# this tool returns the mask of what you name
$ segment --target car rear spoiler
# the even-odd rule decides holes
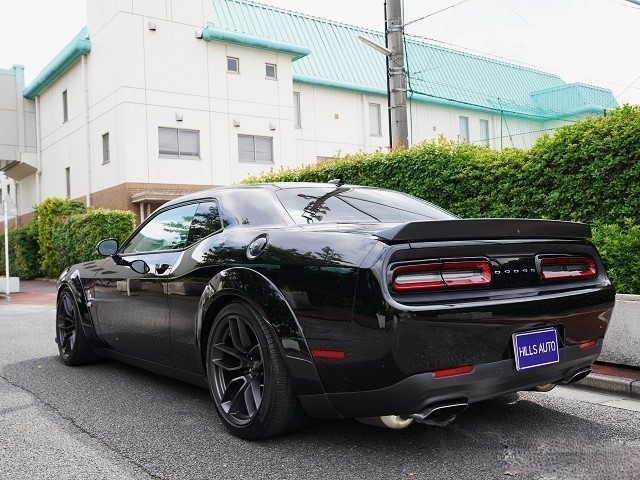
[[[418,241],[473,240],[526,238],[533,239],[585,239],[591,237],[591,229],[589,225],[581,223],[549,220],[513,219],[458,219],[456,220],[439,220],[415,222],[410,222],[377,232],[376,235],[382,240],[390,243]]]

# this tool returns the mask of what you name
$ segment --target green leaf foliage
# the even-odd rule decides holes
[[[640,225],[628,219],[621,225],[610,224],[606,225],[597,225],[592,228],[593,234],[593,241],[599,251],[608,274],[618,291],[622,293],[640,293]]]
[[[45,276],[53,278],[58,276],[60,272],[57,261],[57,252],[54,250],[52,242],[53,228],[55,221],[60,217],[86,212],[86,208],[82,202],[65,200],[57,198],[48,198],[39,205],[35,207],[35,223],[37,227],[40,263],[40,270]]]
[[[246,179],[243,183],[302,181],[326,182],[341,174],[347,183],[374,186],[402,191],[432,202],[464,218],[489,217],[540,218],[579,221],[602,226],[597,231],[608,238],[598,237],[595,243],[613,251],[613,244],[632,245],[635,231],[631,226],[640,224],[640,106],[625,105],[609,112],[606,116],[592,117],[558,128],[553,135],[540,137],[530,150],[508,149],[497,151],[484,147],[447,141],[442,139],[387,153],[380,152],[350,155],[332,162],[308,166],[294,170],[285,169]],[[640,293],[637,283],[625,276],[632,274],[621,264],[634,265],[621,257],[625,250],[615,255],[603,254],[620,290],[626,293]]]
[[[115,238],[122,243],[135,228],[135,218],[133,213],[129,211],[124,211],[100,209],[90,210],[83,214],[73,215],[58,221],[54,224],[52,234],[52,249],[56,252],[55,267],[57,274],[67,266],[74,264],[92,260],[102,258],[96,251],[96,246],[99,241],[106,238]]]
[[[40,276],[39,263],[39,250],[37,230],[35,224],[35,222],[26,226],[12,229],[8,231],[9,245],[9,258],[10,276],[16,276],[22,279],[31,279]],[[5,276],[5,248],[4,244],[5,240],[4,235],[0,235],[0,276]]]

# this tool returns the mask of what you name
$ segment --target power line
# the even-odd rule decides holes
[[[529,63],[517,60],[487,52],[470,48],[462,45],[452,43],[421,35],[405,33],[405,37],[411,37],[411,39],[417,39],[444,45],[467,53],[479,55],[490,59],[539,71],[542,71],[540,67]],[[626,87],[629,85],[621,83],[602,79],[580,75],[576,77],[585,81],[594,82],[603,84],[614,85],[622,87]],[[570,75],[576,75],[570,71],[555,70],[549,70],[545,69],[544,72],[557,75],[563,74]],[[440,66],[414,72],[414,74],[422,73]]]
[[[460,92],[481,95],[490,100],[496,100],[500,103],[506,99],[493,95],[456,86],[437,82],[420,77],[414,74],[412,78],[425,83],[452,89]],[[566,116],[575,116],[574,113],[562,110],[557,110],[550,108],[544,109],[555,114]],[[525,104],[513,101],[514,100],[506,100],[511,106],[521,107],[529,109],[535,108],[534,105]],[[507,110],[501,108],[491,107],[471,102],[466,102],[467,105],[506,112]],[[411,93],[416,93],[426,95],[425,93],[418,91],[411,90]],[[446,99],[458,103],[462,103],[464,102],[453,99]],[[431,97],[445,99],[445,97],[441,97],[430,94]],[[410,80],[412,76],[408,73],[408,77]],[[512,114],[517,112],[508,112]],[[536,116],[532,114],[531,116]]]
[[[411,21],[404,24],[404,28],[412,24],[420,21],[447,10],[455,7],[461,4],[465,3],[470,0],[463,0],[455,4],[442,9],[419,18]]]
[[[636,78],[627,86],[612,100],[607,104],[607,107],[612,103],[614,102],[630,88],[631,88],[633,84],[639,80],[640,80],[640,75]]]

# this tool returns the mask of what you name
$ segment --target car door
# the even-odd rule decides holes
[[[167,283],[174,266],[183,253],[190,227],[198,204],[191,203],[176,206],[159,212],[149,219],[121,248],[117,256],[110,257],[96,274],[93,304],[100,337],[109,349],[122,354],[170,366],[174,364],[171,347],[169,311],[167,301]],[[137,273],[127,265],[136,260],[144,260],[150,268],[146,274]]]
[[[208,267],[203,271],[200,264],[190,255],[196,247],[192,247],[205,238],[214,235],[212,239],[207,240],[208,244],[217,245],[223,229],[217,200],[212,199],[201,203],[198,207],[192,222],[187,241],[189,248],[181,258],[174,264],[167,288],[171,327],[172,349],[176,367],[191,372],[202,373],[196,345],[196,316],[200,299],[210,278],[218,271],[214,268]]]

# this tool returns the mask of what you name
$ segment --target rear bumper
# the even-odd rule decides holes
[[[472,403],[516,391],[528,389],[541,384],[567,382],[577,373],[587,368],[595,362],[602,348],[602,339],[599,339],[596,346],[583,350],[576,346],[560,349],[560,363],[517,372],[513,359],[477,365],[471,374],[435,379],[431,373],[422,373],[411,376],[393,385],[376,390],[309,395],[300,395],[300,402],[310,416],[320,418],[345,418],[411,414],[423,411],[428,405],[456,400]]]

